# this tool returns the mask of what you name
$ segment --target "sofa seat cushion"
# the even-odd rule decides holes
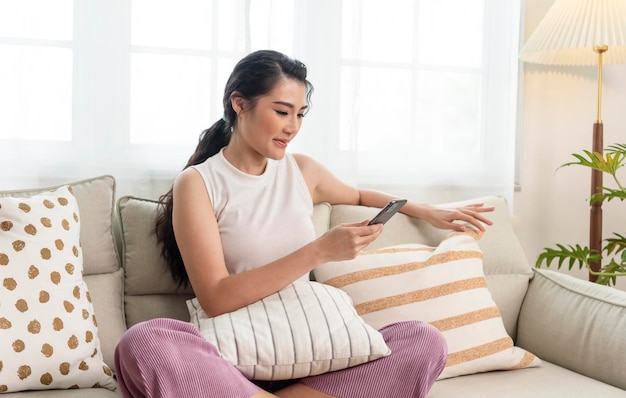
[[[587,398],[595,397],[608,398],[622,398],[626,395],[625,391],[550,363],[544,360],[541,367],[523,369],[512,372],[490,372],[436,381],[427,398],[448,398],[452,397],[475,398]]]

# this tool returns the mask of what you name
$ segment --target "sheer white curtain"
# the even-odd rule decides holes
[[[312,79],[317,88],[312,109],[297,145],[319,158],[344,179],[364,187],[370,187],[429,202],[444,202],[491,194],[503,195],[512,201],[515,169],[515,142],[518,76],[518,50],[521,1],[475,0],[396,0],[385,2],[373,0],[343,0],[335,12],[321,14],[306,10],[308,28],[317,30],[317,40],[296,48],[311,68]],[[326,1],[329,7],[336,2]]]
[[[483,194],[501,194],[512,198],[513,183],[518,34],[520,0],[394,0],[383,2],[372,0],[179,0],[0,0],[0,190],[45,185],[105,174],[116,176],[119,193],[155,197],[166,191],[194,148],[199,134],[221,116],[221,97],[226,78],[237,60],[254,49],[271,48],[295,56],[307,64],[314,87],[313,106],[291,150],[305,152],[320,160],[347,182],[429,201],[462,199]]]

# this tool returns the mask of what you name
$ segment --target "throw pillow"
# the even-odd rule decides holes
[[[315,269],[314,274],[316,280],[345,290],[353,300],[357,311],[367,323],[376,328],[398,321],[418,319],[429,322],[442,332],[448,344],[448,357],[446,366],[439,379],[495,370],[515,369],[540,365],[540,360],[532,354],[514,345],[504,326],[500,313],[487,287],[482,264],[482,253],[476,241],[481,236],[476,230],[463,233],[452,232],[436,248],[418,244],[406,244],[363,252],[353,260],[327,263]]]
[[[103,361],[98,334],[97,324],[90,295],[82,276],[83,270],[83,260],[80,242],[80,217],[76,199],[68,186],[63,186],[54,191],[43,193],[26,198],[10,197],[0,198],[0,278],[2,282],[0,295],[0,392],[11,392],[29,390],[99,387],[115,390],[117,386],[110,369]]]
[[[299,378],[347,368],[388,355],[390,351],[380,333],[368,325],[359,317],[346,293],[330,286],[308,281],[297,281],[282,290],[263,299],[236,311],[211,318],[206,315],[195,298],[188,301],[191,320],[205,337],[217,347],[221,354],[251,380],[281,380]]]

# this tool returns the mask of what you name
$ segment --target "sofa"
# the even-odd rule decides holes
[[[517,221],[511,214],[505,199],[493,196],[449,204],[455,206],[471,202],[482,202],[496,207],[495,211],[486,215],[495,222],[478,241],[483,257],[483,267],[488,289],[500,312],[503,326],[516,346],[531,353],[542,361],[540,365],[514,370],[497,370],[437,380],[429,394],[430,398],[471,397],[521,397],[606,398],[626,396],[626,293],[609,287],[596,285],[555,271],[531,268],[515,233]],[[130,196],[116,197],[114,177],[100,176],[90,179],[68,183],[76,197],[81,219],[80,244],[83,252],[84,276],[97,318],[98,334],[103,360],[114,372],[114,348],[126,329],[140,322],[159,317],[168,317],[188,321],[190,316],[185,302],[193,296],[193,291],[176,287],[167,271],[152,231],[157,210],[156,201]],[[436,230],[423,221],[398,214],[388,222],[382,235],[369,249],[416,242],[436,247],[449,231]],[[373,216],[378,209],[357,206],[319,204],[315,207],[313,222],[319,235],[338,223],[359,221]],[[47,390],[12,392],[8,396],[29,398],[64,397],[120,397],[119,389],[91,388],[87,389]],[[47,187],[33,190],[0,191],[0,199],[8,197],[29,197],[54,188]],[[0,368],[0,386],[3,372],[7,372],[6,364],[4,369]],[[5,303],[0,302],[0,317]]]

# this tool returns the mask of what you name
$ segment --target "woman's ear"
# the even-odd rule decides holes
[[[233,109],[238,115],[244,111],[245,102],[246,102],[239,92],[236,91],[232,93],[230,97],[231,105]]]

